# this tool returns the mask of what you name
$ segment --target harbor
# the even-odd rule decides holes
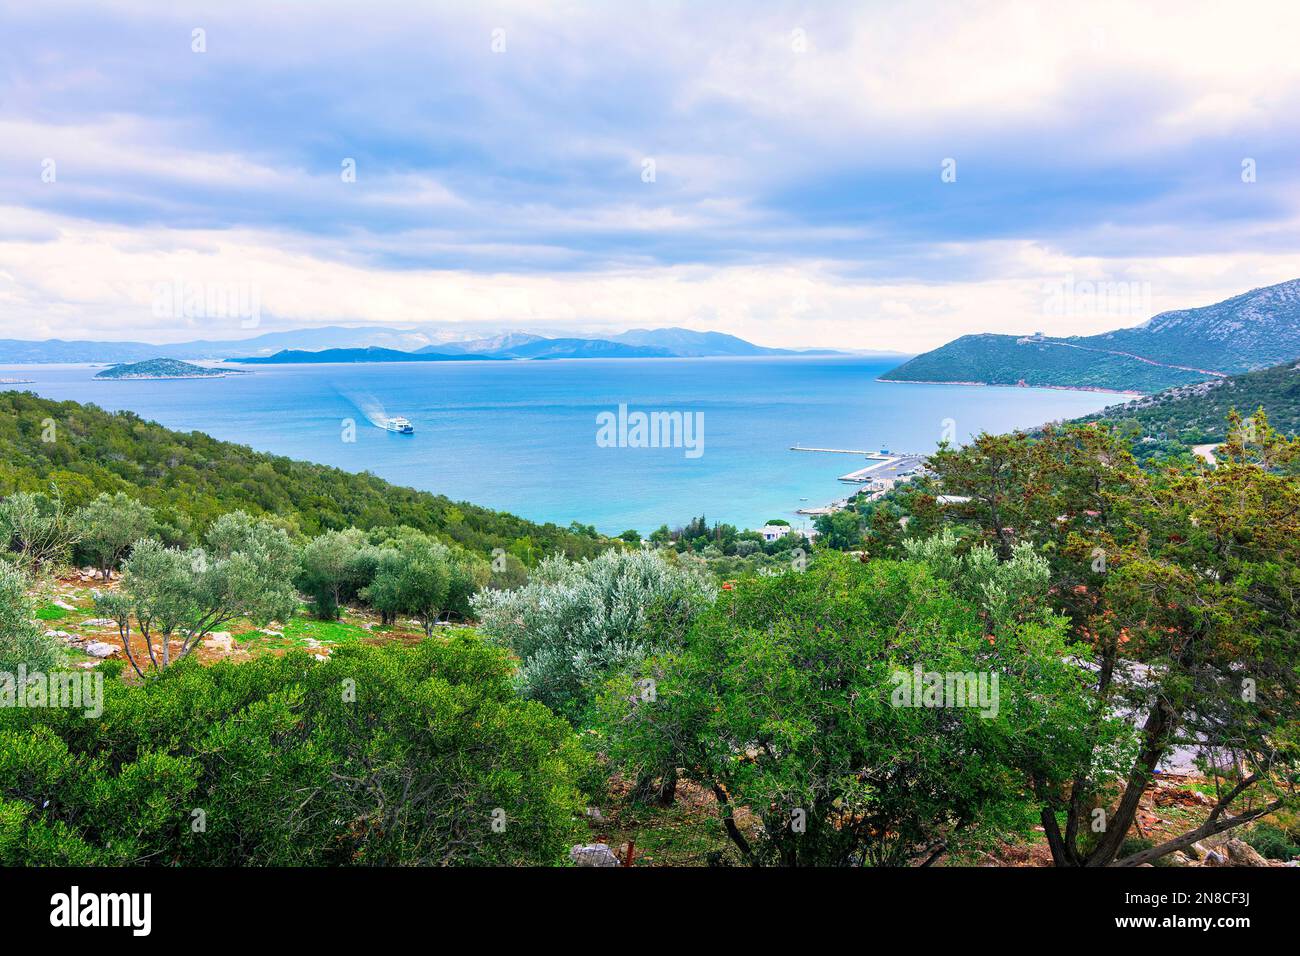
[[[867,459],[871,463],[842,475],[837,480],[844,483],[864,486],[845,498],[836,500],[825,506],[798,508],[795,513],[807,516],[829,515],[849,507],[852,498],[863,493],[873,497],[890,491],[897,483],[914,477],[924,471],[927,455],[911,452],[893,452],[889,448],[877,451],[796,445],[789,447],[793,451],[852,455]]]

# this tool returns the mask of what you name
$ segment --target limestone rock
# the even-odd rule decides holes
[[[570,859],[576,866],[599,867],[619,867],[621,863],[610,847],[604,844],[593,844],[589,845],[575,845],[570,852]]]
[[[226,653],[231,653],[233,649],[233,636],[228,632],[214,632],[206,636],[203,642],[203,646],[216,650],[220,650]]]
[[[1269,867],[1269,862],[1253,848],[1238,838],[1231,838],[1224,843],[1223,848],[1231,865],[1255,867]]]

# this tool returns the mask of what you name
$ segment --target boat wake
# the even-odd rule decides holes
[[[378,428],[386,428],[385,422],[389,419],[382,403],[372,395],[363,393],[346,393],[340,391],[340,395],[350,402],[370,424]]]

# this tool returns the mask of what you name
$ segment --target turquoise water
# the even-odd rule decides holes
[[[803,525],[795,509],[829,503],[851,489],[835,479],[866,464],[857,456],[793,452],[792,445],[923,452],[934,450],[948,419],[959,442],[982,430],[1002,431],[1085,414],[1118,400],[1111,394],[1034,389],[881,383],[874,379],[897,362],[862,358],[746,358],[432,363],[259,367],[250,375],[212,380],[94,381],[94,367],[38,366],[0,370],[0,377],[32,378],[34,384],[18,386],[46,397],[91,402],[108,409],[127,409],[181,431],[196,430],[270,452],[376,474],[385,479],[543,521],[592,523],[604,533],[680,524],[697,514],[751,528],[778,516]],[[621,403],[631,410],[703,414],[702,454],[689,458],[685,448],[601,447],[597,445],[597,414],[616,411]],[[370,424],[367,416],[404,415],[416,425],[414,436],[394,435]],[[355,441],[345,441],[347,419],[355,420]]]

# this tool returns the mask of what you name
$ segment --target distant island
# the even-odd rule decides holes
[[[95,375],[95,379],[118,380],[167,379],[216,378],[250,374],[243,370],[206,367],[178,360],[165,358],[157,358],[129,364],[119,364],[105,369]]]
[[[283,350],[269,356],[243,357],[232,358],[227,361],[245,364],[329,364],[352,363],[461,361],[493,358],[493,356],[420,352],[414,353],[379,347],[339,348],[316,351],[294,350]]]
[[[1000,334],[967,335],[914,358],[881,376],[881,381],[1036,386],[1150,393],[1274,366],[1300,355],[1300,278],[1252,291],[1209,306],[1161,313],[1140,326],[1090,336],[1054,337],[1039,333],[1021,336]]]

